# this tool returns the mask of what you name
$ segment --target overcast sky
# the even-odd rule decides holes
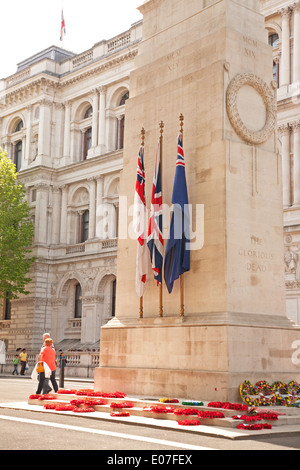
[[[5,78],[15,73],[18,63],[53,45],[59,46],[76,53],[80,53],[90,48],[96,43],[104,39],[108,39],[129,29],[132,23],[143,18],[137,8],[144,0],[12,0],[0,0],[0,78]],[[66,26],[66,34],[62,43],[60,39],[61,12],[63,7]]]

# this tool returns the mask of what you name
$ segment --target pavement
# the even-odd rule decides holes
[[[293,416],[297,416],[298,420],[296,420],[298,424],[280,424],[272,425],[272,430],[260,430],[256,431],[240,430],[235,427],[224,427],[212,425],[190,426],[179,426],[177,421],[151,418],[142,416],[136,416],[133,414],[129,417],[111,417],[110,413],[96,411],[92,413],[84,414],[76,413],[76,417],[92,419],[103,421],[118,422],[125,424],[163,429],[168,430],[184,432],[213,437],[217,437],[234,440],[252,439],[255,437],[283,436],[300,433],[300,408],[271,407],[267,409],[265,407],[262,411],[280,411],[281,414],[287,412]],[[16,402],[12,403],[0,403],[0,408],[49,414],[58,414],[74,416],[73,412],[50,410],[46,410],[42,405],[29,404],[26,402]],[[79,382],[94,384],[93,379],[85,379],[68,377],[64,379],[67,382]],[[126,397],[126,401],[135,400],[139,400],[143,402],[151,400],[152,404],[155,399],[130,396]],[[11,375],[2,375],[0,377],[11,378]],[[25,376],[24,379],[30,379],[30,376]]]

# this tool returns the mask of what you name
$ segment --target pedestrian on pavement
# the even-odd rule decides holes
[[[15,356],[12,362],[13,362],[14,368],[12,374],[13,376],[16,372],[17,375],[19,375],[18,370],[19,361],[19,357],[20,356],[16,355]]]
[[[45,394],[49,393],[52,389],[49,384],[49,378],[47,378],[45,377],[43,386],[42,393]],[[43,336],[43,345],[42,345],[40,353],[41,353],[43,348],[46,346],[45,343],[46,339],[48,339],[50,338],[50,334],[48,333],[44,333]],[[52,343],[52,347],[54,350],[54,346]]]
[[[62,367],[62,363],[64,360],[64,364],[65,366],[67,364],[67,360],[65,355],[63,351],[60,350],[59,361],[60,362],[58,364],[60,369]]]
[[[45,346],[40,353],[38,361],[41,362],[45,362],[49,367],[51,371],[50,381],[51,381],[55,394],[59,388],[55,379],[56,365],[56,354],[55,350],[52,346],[54,341],[50,338],[45,339]],[[40,394],[43,389],[43,385],[45,380],[45,372],[41,372],[39,375],[39,382],[36,394]]]
[[[26,351],[26,349],[24,348],[19,355],[19,359],[21,364],[21,370],[20,375],[24,376],[25,375],[25,371],[27,363],[27,359],[28,357]]]

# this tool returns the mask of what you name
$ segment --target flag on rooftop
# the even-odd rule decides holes
[[[65,21],[64,16],[63,10],[62,9],[61,22],[61,28],[60,37],[60,41],[63,41],[63,38],[66,33]]]

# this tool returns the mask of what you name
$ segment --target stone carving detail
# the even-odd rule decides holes
[[[289,250],[288,249],[285,253],[284,257],[285,269],[286,274],[297,274],[297,267],[299,263],[299,255],[297,252]]]
[[[286,279],[286,288],[291,289],[300,288],[300,244],[294,244],[287,246],[285,252],[284,256],[284,260]],[[292,242],[292,237],[287,236],[285,240],[287,242]]]
[[[229,117],[231,124],[238,135],[245,141],[250,144],[262,144],[267,141],[275,130],[276,126],[277,112],[274,91],[258,76],[252,73],[244,73],[236,76],[228,86],[226,100],[228,117]],[[238,108],[238,94],[241,88],[247,85],[253,87],[258,93],[261,96],[266,107],[266,122],[264,128],[259,131],[253,131],[247,128],[240,116]]]

